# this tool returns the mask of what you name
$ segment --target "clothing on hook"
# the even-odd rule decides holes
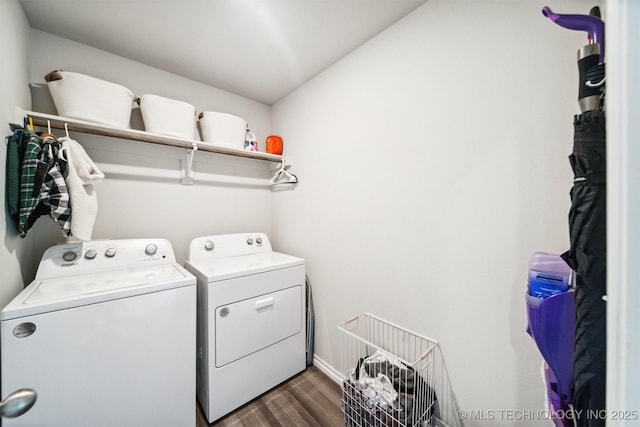
[[[104,180],[104,175],[89,157],[81,145],[68,136],[68,124],[65,122],[65,136],[59,139],[50,132],[50,122],[45,132],[38,133],[16,126],[14,132],[6,138],[7,149],[6,182],[8,213],[15,219],[20,236],[25,238],[28,231],[40,216],[48,215],[55,221],[67,238],[72,235],[81,240],[90,240],[97,215],[97,198],[94,185]],[[29,122],[30,117],[25,117],[25,124]]]
[[[66,181],[70,197],[71,206],[73,213],[73,220],[71,224],[71,229],[72,235],[80,240],[91,240],[93,229],[97,215],[98,207],[97,195],[94,184],[101,182],[104,178],[104,175],[89,157],[83,147],[76,141],[67,137],[61,137],[60,142],[67,155],[68,162],[67,167]]]
[[[53,165],[58,154],[59,145],[51,134],[40,135],[41,147],[42,149],[40,153],[36,167],[36,174],[34,180],[33,196],[38,197],[40,193],[42,185],[44,182],[48,172]]]
[[[41,151],[41,146],[39,137],[34,133],[30,131],[25,131],[22,137],[26,140],[24,156],[21,163],[20,182],[19,205],[18,231],[21,237],[25,237],[28,231],[36,220],[31,218],[34,210],[38,204],[40,195],[34,196],[35,179],[38,161]]]
[[[41,157],[43,162],[50,166],[45,175],[44,180],[40,189],[39,199],[39,203],[33,213],[34,221],[37,217],[48,214],[60,228],[64,236],[67,237],[71,236],[72,213],[69,194],[64,176],[67,167],[66,151],[61,148],[59,142],[52,138],[47,138],[43,144]]]
[[[7,191],[8,211],[16,219],[18,231],[21,237],[25,237],[28,231],[39,217],[48,214],[60,227],[65,237],[70,235],[71,213],[68,194],[64,177],[66,170],[66,159],[58,141],[52,135],[46,134],[39,135],[26,129],[16,129],[13,135],[9,137],[8,143],[7,172]]]

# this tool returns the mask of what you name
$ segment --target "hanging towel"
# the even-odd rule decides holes
[[[66,151],[68,161],[67,168],[66,182],[70,196],[71,206],[73,210],[73,220],[71,224],[72,235],[80,240],[91,240],[92,233],[97,214],[98,206],[94,184],[101,182],[104,178],[104,175],[89,157],[83,147],[76,141],[67,137],[61,137],[62,148]]]
[[[42,149],[36,172],[35,182],[38,187],[38,182],[42,182],[39,193],[39,202],[30,217],[30,221],[35,221],[40,216],[47,214],[57,223],[65,237],[71,236],[71,212],[70,197],[63,174],[66,170],[67,166],[67,162],[64,151],[57,140],[51,137],[42,138]]]
[[[41,146],[39,137],[34,132],[24,131],[24,138],[27,140],[25,148],[25,153],[22,162],[20,178],[20,207],[18,229],[21,237],[25,237],[28,231],[34,223],[36,218],[31,219],[32,214],[39,202],[39,189],[35,189],[35,179],[38,162],[41,151]],[[34,189],[38,193],[34,197]]]

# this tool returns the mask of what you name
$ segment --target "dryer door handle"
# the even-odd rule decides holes
[[[269,297],[256,301],[255,304],[255,309],[258,310],[271,306],[273,306],[274,302],[274,298],[273,297]]]

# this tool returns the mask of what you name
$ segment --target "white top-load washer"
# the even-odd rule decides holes
[[[196,425],[195,394],[196,298],[196,278],[177,263],[170,243],[163,239],[130,239],[67,243],[49,248],[44,254],[34,281],[0,312],[1,328],[1,385],[3,397],[20,388],[34,388],[38,396],[35,405],[21,417],[2,420],[4,426],[151,427],[192,427]]]
[[[262,233],[243,233],[200,237],[193,240],[185,267],[197,277],[198,285],[197,374],[197,393],[198,399],[209,422],[216,420],[305,369],[306,365],[305,288],[305,268],[303,259],[273,251],[267,236]]]

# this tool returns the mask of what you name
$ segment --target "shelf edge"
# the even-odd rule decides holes
[[[90,122],[21,109],[16,106],[15,119],[17,124],[22,124],[22,118],[29,117],[33,118],[34,125],[64,130],[66,124],[69,131],[136,141],[186,149],[188,150],[196,148],[197,150],[232,156],[249,158],[274,162],[281,162],[284,156],[266,153],[248,151],[210,144],[202,141],[166,136],[133,129],[120,129],[97,123]]]

